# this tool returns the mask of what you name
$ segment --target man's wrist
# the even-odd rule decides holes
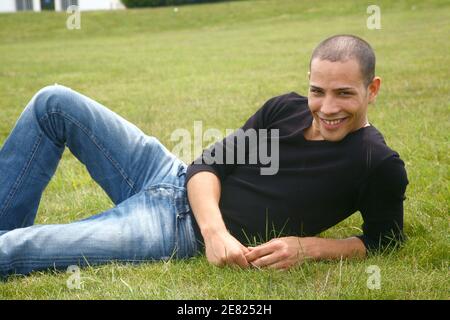
[[[221,226],[209,226],[201,227],[200,230],[202,235],[204,239],[217,235],[222,233],[226,233],[228,232],[225,226],[225,225]]]
[[[315,237],[309,237],[307,238],[303,238],[303,252],[305,257],[317,260],[325,259],[330,260],[344,258],[361,257],[365,257],[365,250],[364,246],[360,240],[356,238],[336,239],[331,239]]]
[[[302,246],[303,256],[308,259],[317,260],[321,259],[322,258],[323,248],[323,239],[318,237],[306,237],[304,238],[300,238],[301,242],[303,243]]]

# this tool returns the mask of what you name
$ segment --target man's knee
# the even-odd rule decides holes
[[[51,112],[62,112],[62,109],[66,107],[68,101],[73,93],[72,90],[64,86],[56,85],[57,84],[47,86],[38,91],[33,98],[32,102],[30,105],[35,113],[38,120],[40,120]]]

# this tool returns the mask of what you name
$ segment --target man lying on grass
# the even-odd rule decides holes
[[[145,135],[136,127],[98,103],[66,87],[54,86],[44,88],[35,95],[22,114],[0,152],[0,274],[25,273],[35,270],[118,261],[135,263],[144,261],[191,257],[203,251],[211,264],[265,267],[285,269],[309,259],[335,259],[365,256],[370,251],[378,251],[402,241],[404,193],[408,182],[403,163],[398,154],[387,146],[380,132],[368,122],[367,109],[377,96],[381,79],[375,76],[375,55],[369,44],[356,36],[340,35],[324,40],[313,52],[310,63],[308,99],[293,92],[269,99],[242,127],[243,132],[265,130],[278,132],[277,138],[270,135],[257,148],[277,145],[279,166],[274,174],[261,174],[266,164],[260,159],[255,163],[233,161],[217,162],[211,161],[220,152],[224,159],[236,160],[237,140],[231,135],[208,149],[188,167],[165,148],[156,138]],[[56,225],[33,225],[42,192],[52,177],[66,145],[87,168],[93,179],[101,186],[116,205],[112,209],[78,222]],[[363,218],[363,234],[345,239],[327,239],[316,236],[359,210]],[[244,159],[248,160],[252,151],[248,147]]]

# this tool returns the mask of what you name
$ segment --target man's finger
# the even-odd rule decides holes
[[[272,247],[273,246],[267,245],[269,244],[265,244],[252,249],[247,255],[246,253],[245,257],[249,263],[250,262],[254,261],[254,260],[269,254],[273,252],[274,251]]]
[[[241,267],[243,268],[247,268],[249,265],[249,264],[244,254],[241,254],[237,256],[231,261],[233,263],[231,264],[236,264]]]
[[[243,249],[244,254],[246,254],[250,252],[250,249],[244,246],[242,246],[242,251]]]
[[[284,261],[280,261],[271,265],[267,266],[268,268],[273,269],[284,271],[287,271],[291,266],[285,263],[287,262]]]
[[[280,260],[279,255],[277,255],[274,251],[274,253],[267,255],[266,255],[251,262],[252,265],[256,267],[265,267],[273,265],[280,262]]]

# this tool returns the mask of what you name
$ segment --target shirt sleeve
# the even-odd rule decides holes
[[[281,104],[280,97],[275,97],[270,99],[254,114],[248,119],[242,127],[221,141],[217,142],[210,147],[204,150],[200,156],[189,165],[186,176],[186,183],[196,174],[203,171],[207,171],[214,174],[223,182],[227,176],[231,174],[239,163],[238,158],[238,148],[237,141],[240,141],[237,136],[246,132],[251,129],[257,130],[266,128],[270,125],[278,107]],[[241,149],[245,151],[245,158],[248,157],[249,150],[247,137],[244,141],[246,145]],[[222,159],[224,161],[215,161],[218,159]],[[231,157],[234,161],[228,161]],[[220,157],[218,154],[220,151]]]
[[[379,252],[389,248],[395,247],[405,240],[403,232],[403,202],[405,199],[405,193],[408,182],[407,176],[403,161],[395,154],[382,162],[370,175],[366,183],[361,190],[358,208],[362,215],[363,221],[363,235],[357,236],[364,244],[368,252]]]

